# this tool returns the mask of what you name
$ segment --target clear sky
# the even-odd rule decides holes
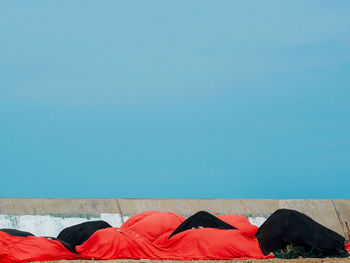
[[[259,0],[255,1],[214,0],[104,1],[20,1],[1,1],[0,12],[0,155],[1,197],[139,197],[170,198],[350,198],[350,1]]]

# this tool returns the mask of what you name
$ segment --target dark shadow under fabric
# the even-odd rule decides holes
[[[197,228],[201,227],[206,228],[230,229],[238,229],[233,226],[221,220],[215,216],[205,211],[200,211],[195,214],[189,217],[174,230],[169,237],[170,238],[174,235],[179,233],[193,228]]]
[[[345,250],[344,243],[346,238],[316,222],[308,216],[297,211],[286,209],[279,209],[270,216],[257,231],[256,236],[259,242],[260,247],[263,253],[267,255],[272,252],[278,251],[288,246],[302,247],[304,251],[311,253],[316,257],[339,256],[343,254]]]
[[[1,231],[13,236],[22,236],[20,237],[35,236],[32,233],[24,231],[13,229],[0,229],[0,231]]]
[[[80,245],[90,238],[90,236],[100,229],[111,227],[111,225],[104,221],[100,220],[101,221],[96,221],[86,222],[69,227],[66,228],[61,231],[57,237],[58,240],[66,242],[75,250],[75,246]]]

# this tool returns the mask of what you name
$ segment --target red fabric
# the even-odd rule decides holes
[[[211,228],[193,229],[182,232],[169,239],[168,238],[171,233],[185,218],[172,213],[158,212],[154,211],[138,214],[133,216],[120,228],[109,228],[99,230],[84,243],[76,248],[81,257],[88,259],[92,258],[99,259],[119,259],[123,258],[140,259],[155,259],[188,260],[223,259],[230,259],[239,258],[243,259],[252,258],[267,258],[261,251],[257,240],[254,235],[257,231],[257,227],[251,225],[247,219],[241,216],[233,215],[218,216],[218,217],[240,229],[236,230],[223,230]]]
[[[0,263],[7,263],[39,261],[45,261],[65,259],[75,259],[79,258],[79,256],[71,252],[64,247],[59,241],[51,240],[43,237],[39,237],[31,236],[25,237],[13,236],[6,233],[0,231]]]
[[[241,233],[244,233],[249,236],[254,236],[256,233],[258,229],[258,227],[250,223],[247,217],[240,215],[216,215],[218,218],[233,226],[234,226],[239,229]]]
[[[345,247],[346,249],[350,254],[350,243],[349,241],[346,245],[345,243]]]
[[[121,227],[122,231],[126,229],[133,231],[147,239],[148,241],[153,242],[164,234],[172,233],[185,219],[185,218],[174,213],[168,213],[157,211],[148,211],[146,212],[137,214],[129,218]]]
[[[34,261],[44,261],[81,258],[90,259],[152,259],[189,260],[230,259],[266,258],[261,251],[255,235],[257,227],[250,224],[247,218],[237,215],[220,215],[219,218],[239,229],[235,230],[223,230],[211,228],[195,229],[188,230],[177,234],[170,239],[167,237],[186,219],[178,214],[155,211],[144,212],[133,216],[119,228],[108,228],[99,230],[80,246],[75,247],[79,256],[67,250],[60,242],[40,237],[16,237],[0,231],[0,263],[18,263]]]

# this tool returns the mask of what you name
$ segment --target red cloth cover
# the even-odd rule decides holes
[[[30,236],[27,237],[13,236],[1,231],[0,232],[0,263],[10,263],[38,261],[45,261],[65,259],[76,259],[80,257],[73,253],[68,250],[58,241],[48,239],[44,237],[40,237]]]
[[[174,213],[168,213],[157,211],[147,211],[147,212],[136,214],[129,218],[121,227],[121,229],[125,230],[127,229],[133,231],[147,239],[148,241],[153,242],[161,236],[167,233],[172,232],[185,220],[185,218]]]
[[[345,247],[346,249],[350,254],[350,243],[349,241],[346,245],[345,243]]]
[[[228,259],[266,258],[261,251],[255,235],[258,228],[250,224],[247,218],[237,215],[221,215],[217,217],[239,229],[232,230],[223,230],[211,228],[192,229],[179,233],[168,239],[169,235],[186,219],[176,214],[154,211],[144,212],[133,216],[119,228],[108,228],[99,230],[84,243],[76,248],[79,255],[74,254],[65,248],[60,242],[42,237],[36,237],[32,236],[24,237],[13,236],[0,231],[0,263],[17,263],[35,261],[45,261],[65,259],[91,258],[98,259],[165,259],[177,260]]]
[[[133,216],[120,228],[110,228],[102,229],[96,232],[84,243],[76,248],[81,257],[87,259],[120,259],[124,258],[137,259],[204,260],[213,259],[231,259],[238,258],[242,259],[255,258],[267,258],[261,251],[256,237],[254,236],[258,228],[250,224],[246,217],[235,215],[231,215],[217,216],[221,219],[238,228],[233,230],[223,230],[211,228],[195,229],[188,230],[175,235],[170,240],[168,237],[185,218],[175,214],[156,211],[150,211]]]

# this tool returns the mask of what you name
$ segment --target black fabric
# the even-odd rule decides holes
[[[272,252],[280,251],[289,246],[302,248],[306,252],[299,255],[300,256],[304,256],[311,252],[316,257],[340,256],[344,254],[345,247],[344,246],[345,238],[331,230],[318,223],[306,215],[294,210],[284,209],[279,209],[270,216],[258,230],[256,234],[262,252],[266,255]]]
[[[111,225],[104,221],[100,220],[101,221],[94,221],[86,222],[69,227],[66,228],[61,231],[57,237],[57,239],[66,242],[75,250],[75,246],[80,245],[86,241],[93,234],[98,230],[106,228],[111,227]]]
[[[174,230],[169,237],[170,238],[174,235],[179,233],[193,228],[197,228],[201,227],[206,228],[230,229],[238,229],[233,226],[221,220],[215,216],[205,211],[200,211],[195,214],[189,217]]]
[[[22,236],[20,237],[34,236],[33,234],[25,231],[22,231],[14,229],[0,229],[0,231],[1,231],[13,236]]]

